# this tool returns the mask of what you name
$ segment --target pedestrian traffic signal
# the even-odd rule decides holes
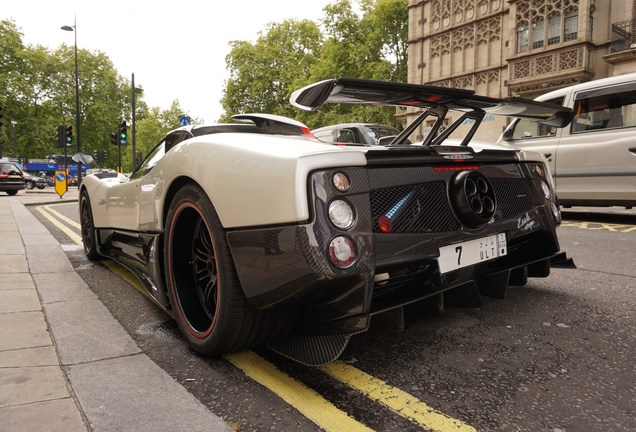
[[[127,125],[125,120],[123,120],[119,125],[119,144],[122,145],[126,145],[127,143]]]
[[[66,126],[60,124],[57,128],[57,147],[60,148],[64,148],[65,146],[65,140]]]
[[[111,144],[114,145],[118,145],[118,135],[115,133],[111,133]]]
[[[72,144],[73,138],[73,127],[69,125],[68,125],[64,127],[64,141],[66,146],[68,147]]]

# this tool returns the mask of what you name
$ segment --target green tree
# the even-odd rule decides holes
[[[228,121],[232,115],[239,113],[261,112],[292,116],[296,113],[289,104],[288,99],[291,91],[301,86],[313,65],[318,61],[318,54],[322,41],[322,36],[318,25],[311,21],[286,20],[281,23],[270,24],[265,33],[261,33],[255,43],[244,41],[234,41],[230,43],[231,50],[226,59],[227,67],[230,73],[230,77],[225,86],[223,98],[221,102],[225,112],[220,121]]]
[[[155,107],[150,108],[136,123],[136,151],[142,153],[144,157],[148,154],[161,139],[170,131],[179,127],[179,118],[184,112],[178,100],[174,100],[169,108],[165,110]],[[202,120],[195,117],[191,117],[192,124],[201,124]],[[125,161],[130,162],[130,152],[127,151]]]
[[[62,152],[56,146],[56,126],[63,124],[72,125],[77,139],[75,124],[75,48],[63,45],[53,51],[40,46],[27,46],[22,42],[23,35],[13,21],[0,21],[0,102],[5,120],[0,141],[4,154],[14,156],[9,124],[16,120],[17,154],[31,159],[44,157],[48,154]],[[131,83],[118,74],[107,54],[98,51],[94,52],[80,49],[78,55],[80,102],[81,148],[85,152],[91,154],[96,150],[108,150],[107,166],[114,167],[117,163],[117,148],[110,144],[110,134],[114,132],[122,119],[131,122]],[[138,95],[136,101],[138,134],[137,139],[138,151],[147,152],[167,131],[178,127],[178,118],[184,111],[176,100],[165,112],[158,108],[149,108],[143,100],[143,95]],[[122,147],[122,161],[125,171],[132,167],[131,145]],[[76,141],[69,149],[69,155],[76,151]],[[199,119],[194,118],[193,123],[200,123]]]
[[[308,113],[292,108],[288,101],[290,94],[305,85],[321,80],[342,77],[361,78],[407,82],[407,61],[408,0],[360,0],[353,3],[349,0],[337,0],[324,8],[325,16],[321,21],[325,35],[319,33],[317,24],[310,21],[286,21],[280,24],[270,24],[254,44],[244,41],[235,41],[231,43],[232,50],[225,59],[231,76],[226,83],[222,103],[225,112],[220,121],[228,121],[232,114],[244,112],[259,112],[274,113],[298,119],[313,128],[329,124],[345,122],[371,122],[397,124],[394,108],[370,107],[351,105],[334,105],[322,107],[314,113]]]

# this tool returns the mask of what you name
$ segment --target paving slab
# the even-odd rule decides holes
[[[42,273],[65,272],[74,270],[68,258],[61,248],[59,244],[54,245],[43,243],[39,245],[32,245],[26,246],[26,250],[28,259],[29,270],[32,275]]]
[[[60,245],[57,241],[52,235],[38,234],[29,234],[21,236],[25,246],[30,246],[51,245]]]
[[[35,285],[33,279],[29,273],[9,273],[7,274],[2,274],[2,277],[0,279],[0,290],[9,289],[28,289],[35,288]]]
[[[6,289],[4,290],[0,290],[0,313],[22,312],[31,311],[37,311],[41,310],[40,302],[35,289],[10,290]]]
[[[44,304],[67,301],[76,301],[81,300],[96,299],[97,297],[88,287],[85,281],[74,271],[68,272],[44,273],[33,275],[33,279]]]
[[[163,371],[145,355],[130,356],[71,366],[68,369],[68,375],[76,395],[94,431],[137,431],[170,432],[175,431],[202,432],[231,431],[228,425],[212,413],[181,385]]]
[[[45,304],[44,308],[56,343],[62,364],[68,365],[139,353],[140,349],[118,321],[113,318],[110,312],[97,298],[87,300],[63,302]]]
[[[32,312],[8,313],[0,314],[0,351],[39,347],[52,345],[52,343],[42,311],[36,311]]]
[[[26,255],[22,254],[0,254],[0,274],[21,273],[27,273],[29,269]]]
[[[14,224],[14,230],[0,231],[0,255],[7,255],[24,254],[25,251],[22,239],[19,232],[15,228]]]
[[[27,348],[5,351],[0,352],[0,367],[21,367],[44,366],[52,366],[59,365],[59,360],[54,347],[52,345],[48,346],[32,348]]]
[[[58,432],[85,432],[88,430],[79,412],[74,400],[70,398],[60,399],[10,407],[0,408],[0,423],[2,432],[16,432],[35,431]]]
[[[51,400],[70,397],[65,376],[59,366],[44,366],[40,367],[0,368],[0,407],[14,406],[19,405],[47,400]]]

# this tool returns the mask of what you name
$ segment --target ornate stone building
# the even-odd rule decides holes
[[[494,97],[521,96],[531,98],[564,86],[636,70],[636,0],[409,0],[409,51],[408,82],[471,89],[478,93]],[[487,116],[476,139],[496,140],[507,123],[507,119]],[[417,112],[409,110],[398,110],[398,116],[405,125],[413,119]]]

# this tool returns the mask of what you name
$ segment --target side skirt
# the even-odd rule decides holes
[[[161,233],[136,232],[101,228],[96,230],[98,247],[98,253],[115,261],[127,268],[140,280],[144,288],[160,307],[166,310],[170,310],[170,304],[166,294],[163,273],[163,264],[161,251],[162,241]]]

